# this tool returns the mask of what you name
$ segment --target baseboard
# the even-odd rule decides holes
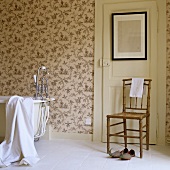
[[[0,143],[2,143],[4,139],[4,137],[0,137]]]
[[[72,133],[68,133],[58,132],[52,129],[53,128],[49,125],[47,125],[46,130],[46,131],[45,135],[40,138],[44,140],[49,140],[64,139],[79,140],[85,140],[92,141],[92,139],[93,135],[91,134],[84,134]]]
[[[92,141],[92,134],[85,134],[71,133],[67,133],[57,132],[53,130],[50,132],[50,139],[52,140],[61,139],[65,139],[80,140],[85,140]]]

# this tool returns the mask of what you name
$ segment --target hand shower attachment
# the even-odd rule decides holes
[[[42,67],[39,67],[37,71],[37,75],[34,75],[34,80],[36,91],[35,95],[35,99],[42,99],[42,100],[46,98],[49,98],[48,89],[48,74],[49,76],[48,69],[44,66],[40,66]]]

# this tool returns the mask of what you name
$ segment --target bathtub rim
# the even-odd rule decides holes
[[[54,101],[55,99],[54,98],[50,98],[49,100],[45,100],[35,99],[37,100],[33,99],[33,97],[29,96],[21,96],[25,98],[31,97],[33,100],[34,103],[44,103],[49,101],[50,100],[50,101]],[[3,103],[1,104],[6,103],[7,103],[10,98],[11,97],[13,96],[0,96],[0,103]]]

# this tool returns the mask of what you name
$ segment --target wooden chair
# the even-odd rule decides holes
[[[149,150],[149,134],[150,104],[150,95],[151,83],[151,79],[144,79],[144,92],[142,96],[142,98],[133,97],[129,97],[129,93],[126,91],[130,91],[130,88],[132,81],[131,77],[130,79],[123,79],[123,110],[121,113],[117,113],[109,115],[107,115],[107,153],[109,153],[110,147],[110,137],[123,137],[124,139],[125,147],[127,147],[127,138],[135,138],[139,139],[140,147],[140,158],[142,158],[143,154],[143,139],[146,138],[146,149]],[[130,129],[127,128],[127,119],[139,121],[139,125],[138,129],[134,128]],[[115,125],[116,127],[120,125],[123,124],[123,131],[116,132],[112,133],[113,132]],[[118,120],[121,119],[121,122],[117,122],[112,124],[111,122],[114,119]],[[143,124],[143,120],[145,120],[144,126]],[[129,132],[131,133],[129,136]]]

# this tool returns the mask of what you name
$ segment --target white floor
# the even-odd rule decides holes
[[[39,141],[35,143],[39,157],[42,159],[33,167],[24,166],[18,167],[11,166],[3,169],[8,170],[170,170],[170,146],[163,146],[151,145],[149,151],[144,150],[144,156],[141,160],[139,157],[139,147],[134,145],[129,145],[127,149],[134,149],[136,153],[136,157],[132,157],[131,160],[125,161],[115,158],[110,158],[106,152],[106,144],[104,143],[84,141],[70,140],[50,140],[52,141],[44,140]],[[116,150],[121,150],[125,147],[116,144],[112,144],[112,148]]]

